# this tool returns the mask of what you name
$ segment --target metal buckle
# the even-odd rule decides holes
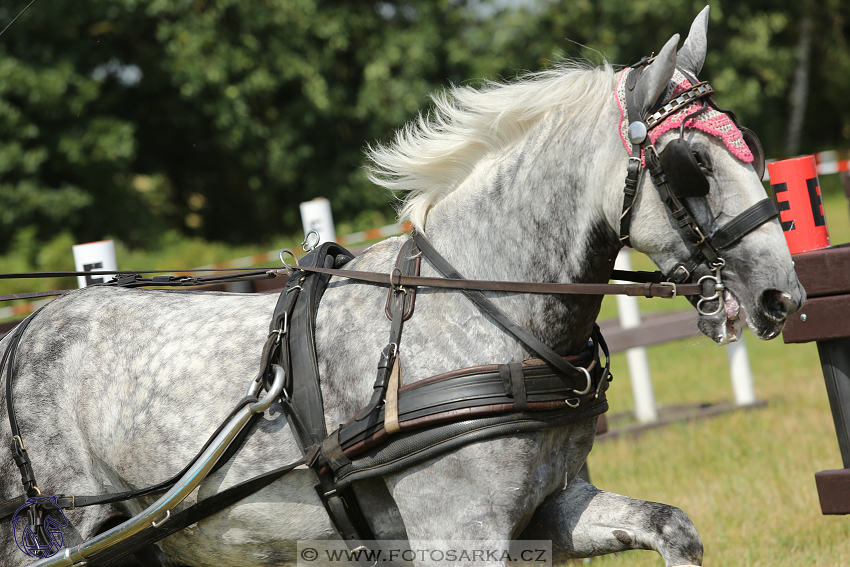
[[[691,273],[685,268],[684,264],[679,264],[669,277],[671,279],[681,280],[679,282],[685,282],[691,277]],[[676,273],[680,271],[681,270],[684,274],[683,278],[674,277]]]
[[[677,284],[674,282],[665,281],[667,282],[659,282],[659,285],[671,287],[673,291],[673,296],[669,299],[675,298],[677,295]]]
[[[584,373],[586,380],[586,385],[585,389],[580,391],[575,389],[572,390],[579,396],[587,394],[591,391],[592,384],[592,380],[589,371],[585,368],[580,366],[576,368]]]
[[[697,242],[692,245],[697,246],[705,242],[706,238],[701,231],[698,225],[694,224],[693,225],[693,230],[702,238]]]
[[[400,282],[403,275],[401,269],[396,265],[391,272],[389,278],[390,287],[393,292],[402,292],[406,293],[407,290],[400,284],[402,283],[396,284],[393,281],[393,277],[397,271],[398,273],[398,281]]]
[[[27,451],[23,443],[22,438],[18,435],[16,435],[12,437],[13,441],[13,444],[16,440],[17,442],[18,447],[19,446],[21,452]]]
[[[282,337],[286,335],[288,331],[288,316],[287,312],[283,312],[284,316],[282,326],[280,329],[275,329],[270,331],[267,338],[273,336],[271,335],[277,334],[276,338],[275,343],[279,343]]]
[[[397,354],[398,350],[398,344],[394,342],[395,343],[389,343],[385,349],[388,347],[392,347],[390,351],[388,352],[387,357],[388,360],[392,360]]]

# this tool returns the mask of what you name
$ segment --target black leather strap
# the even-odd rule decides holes
[[[765,222],[779,216],[779,214],[773,202],[770,198],[766,198],[752,206],[737,216],[725,226],[719,229],[711,236],[711,240],[717,249],[724,249],[730,247],[746,235],[760,226]]]
[[[632,209],[638,193],[644,170],[642,166],[642,144],[633,144],[625,181],[623,205],[620,221],[620,240],[623,245],[631,247],[630,230],[632,215]],[[640,75],[648,62],[648,58],[644,58],[630,69],[625,89],[626,107],[626,119],[630,126],[633,121],[643,122],[642,117],[635,107],[634,96],[634,90]]]
[[[524,411],[528,408],[525,381],[525,376],[523,372],[522,364],[518,363],[509,363],[508,365],[511,381],[512,390],[511,395],[514,399],[515,408],[519,411]]]
[[[382,352],[378,365],[377,376],[373,388],[373,393],[369,402],[355,417],[355,421],[362,421],[372,415],[374,420],[374,412],[384,400],[390,375],[399,353],[404,322],[409,318],[408,309],[412,312],[412,302],[408,305],[407,301],[409,293],[407,288],[392,284],[389,293],[387,315],[391,322],[391,326],[388,343]],[[409,239],[402,246],[397,259],[397,263],[390,277],[390,282],[397,273],[399,277],[416,275],[419,267],[419,252],[413,239]],[[415,292],[415,286],[410,289]]]
[[[585,374],[566,361],[552,349],[535,337],[528,331],[514,322],[508,317],[480,292],[472,290],[462,290],[465,295],[476,304],[478,308],[489,315],[502,326],[505,330],[548,364],[554,369],[563,374],[566,379],[570,380],[573,388],[579,390],[584,389],[585,379]],[[464,279],[461,275],[441,256],[420,232],[414,231],[413,238],[427,259],[433,263],[434,267],[446,277],[453,279]]]
[[[149,526],[100,552],[86,558],[88,564],[100,567],[112,567],[121,558],[149,544],[160,540],[234,504],[265,487],[300,465],[305,464],[302,459],[238,484],[199,502],[171,516],[168,521],[156,528]]]
[[[636,199],[639,186],[643,171],[640,160],[640,150],[638,145],[638,157],[630,157],[627,173],[624,190],[623,206],[620,221],[620,234],[619,239],[623,245],[631,247],[630,232],[630,228],[632,216],[632,208]]]
[[[583,405],[594,401],[607,388],[608,380],[607,365],[603,366],[598,358],[597,346],[606,349],[600,335],[594,335],[594,342],[583,354],[573,358],[574,363],[587,368],[592,382],[587,394],[579,397],[573,389],[571,381],[539,361],[513,364],[513,372],[510,365],[485,365],[450,372],[413,383],[399,390],[398,412],[402,433],[423,427],[429,427],[447,420],[466,418],[470,416],[517,411],[525,397],[524,408],[539,411],[556,408],[570,409],[564,400],[576,399]],[[340,428],[339,441],[349,458],[360,450],[356,445],[363,443],[369,444],[381,439],[385,409],[379,406],[372,420],[359,421],[351,420]]]
[[[315,347],[315,319],[318,306],[331,275],[305,272],[296,268],[278,302],[279,312],[290,314],[282,316],[276,313],[270,333],[270,340],[275,333],[282,335],[280,343],[279,360],[287,373],[287,396],[283,401],[288,420],[301,449],[304,454],[327,437],[317,358]],[[299,267],[314,267],[335,268],[351,259],[350,253],[335,243],[328,242],[313,250],[299,261]]]

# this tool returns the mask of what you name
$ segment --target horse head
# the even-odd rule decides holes
[[[711,86],[696,79],[705,60],[708,6],[696,18],[680,51],[676,52],[679,36],[675,34],[654,58],[624,70],[619,78],[616,97],[621,111],[620,136],[630,156],[629,172],[638,189],[631,205],[627,194],[620,226],[621,241],[648,255],[671,281],[703,283],[703,296],[691,300],[700,312],[698,327],[719,345],[738,340],[744,319],[754,334],[763,340],[777,337],[787,317],[800,308],[806,295],[798,280],[777,215],[761,182],[765,161],[757,137],[741,126],[732,112],[715,106]]]

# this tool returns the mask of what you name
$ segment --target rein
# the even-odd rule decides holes
[[[703,288],[698,284],[684,284],[665,281],[661,272],[611,270],[611,279],[636,282],[643,284],[574,283],[537,283],[527,282],[474,280],[403,275],[395,271],[389,274],[318,267],[291,266],[284,262],[285,268],[262,268],[251,270],[231,270],[231,273],[211,276],[164,275],[145,278],[142,274],[161,273],[165,271],[33,272],[11,273],[0,273],[0,279],[27,279],[80,276],[96,274],[114,275],[112,280],[90,286],[146,287],[150,286],[191,287],[234,282],[270,279],[283,275],[290,275],[295,270],[323,274],[395,287],[402,286],[408,287],[415,286],[463,290],[558,295],[621,295],[652,298],[657,297],[670,299],[679,296],[703,295]],[[0,295],[0,302],[14,300],[56,296],[76,290],[67,289],[50,291]],[[211,269],[173,270],[179,274],[194,272],[222,271]]]

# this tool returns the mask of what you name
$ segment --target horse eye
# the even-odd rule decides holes
[[[697,151],[692,152],[699,167],[705,175],[711,175],[712,171],[711,163],[707,156],[703,152]]]

